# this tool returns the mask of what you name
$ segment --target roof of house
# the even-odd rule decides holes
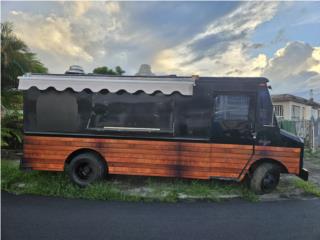
[[[290,94],[276,94],[271,96],[273,102],[281,102],[292,101],[294,102],[303,104],[314,107],[315,108],[320,108],[320,103],[316,102],[312,99],[307,99]]]

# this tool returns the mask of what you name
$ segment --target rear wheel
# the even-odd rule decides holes
[[[106,165],[103,160],[102,160],[97,156],[95,154],[89,153],[83,153],[74,157],[71,161],[68,167],[68,174],[72,182],[82,187],[84,187],[90,184],[95,181],[103,179],[105,177],[107,169]]]
[[[250,183],[250,187],[255,193],[259,194],[263,194],[272,192],[277,186],[279,182],[280,176],[280,170],[278,166],[274,164],[270,163],[263,163],[256,168],[251,179]]]

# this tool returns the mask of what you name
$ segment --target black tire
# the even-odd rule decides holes
[[[259,194],[263,194],[272,192],[277,186],[279,182],[280,178],[280,170],[278,166],[274,164],[270,163],[264,163],[260,165],[255,169],[255,170],[250,181],[250,187],[255,193]]]
[[[97,181],[102,179],[106,176],[107,170],[106,162],[94,154],[90,153],[83,153],[74,157],[71,161],[67,169],[68,173],[69,176],[72,182],[82,187],[88,186],[90,184],[95,181]]]

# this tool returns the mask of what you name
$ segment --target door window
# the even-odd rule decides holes
[[[214,121],[248,121],[249,119],[249,110],[250,100],[249,96],[243,95],[219,95],[215,97],[215,104]]]
[[[272,103],[271,100],[270,95],[267,88],[263,88],[258,91],[258,109],[259,107],[258,113],[259,113],[258,117],[259,121],[258,122],[263,126],[268,126],[266,125],[273,126],[275,121],[274,120]],[[280,117],[281,119],[281,114],[283,117],[283,108],[281,112],[281,109],[279,104],[279,108],[275,107],[275,111],[279,110],[278,111]]]
[[[252,137],[251,132],[254,127],[254,119],[255,113],[254,109],[253,94],[244,95],[230,94],[220,94],[215,96],[214,101],[214,112],[211,135],[213,140],[220,143],[248,144],[252,144]]]

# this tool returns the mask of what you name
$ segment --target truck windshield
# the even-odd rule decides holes
[[[272,126],[276,124],[275,120],[274,122],[273,108],[269,92],[267,88],[264,88],[258,91],[258,96],[259,116],[259,122],[260,122],[262,126],[269,125],[267,126]]]

